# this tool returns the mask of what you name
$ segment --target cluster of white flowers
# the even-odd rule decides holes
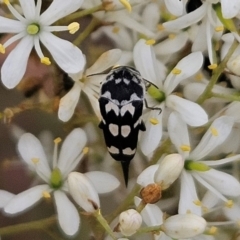
[[[240,0],[158,0],[154,1],[134,0],[53,0],[46,9],[42,10],[43,0],[19,0],[19,6],[14,5],[8,0],[2,0],[0,4],[3,8],[0,13],[0,37],[8,36],[0,39],[0,55],[5,57],[1,67],[1,81],[8,90],[16,87],[25,76],[31,53],[35,51],[41,64],[57,66],[72,79],[71,89],[64,95],[59,96],[58,117],[64,123],[69,121],[77,110],[82,90],[87,97],[98,119],[102,119],[98,101],[102,82],[111,67],[118,65],[135,67],[147,83],[145,97],[146,103],[142,118],[146,126],[146,131],[141,132],[139,138],[139,149],[143,153],[147,167],[141,169],[136,180],[136,186],[123,203],[124,209],[120,206],[107,220],[102,216],[99,194],[109,193],[121,186],[119,180],[111,174],[99,171],[90,171],[86,173],[75,172],[76,168],[91,147],[91,152],[98,151],[96,146],[86,147],[89,137],[82,128],[74,128],[66,138],[58,155],[58,148],[61,138],[54,139],[53,158],[45,153],[41,143],[32,133],[24,133],[19,139],[17,148],[21,157],[28,166],[44,183],[32,187],[16,195],[0,189],[0,208],[10,216],[27,210],[42,199],[53,198],[57,214],[57,220],[60,227],[67,236],[74,236],[78,232],[81,221],[78,210],[72,200],[88,215],[94,216],[108,234],[107,239],[125,239],[131,235],[151,234],[155,240],[187,239],[200,240],[210,240],[224,238],[224,233],[231,239],[240,223],[240,172],[238,164],[240,157],[240,98],[238,92],[240,88],[240,36],[237,29],[240,19]],[[52,33],[65,31],[83,38],[88,34],[90,41],[97,42],[107,38],[115,47],[105,52],[89,67],[91,56],[72,43]],[[78,16],[91,15],[96,22],[103,23],[86,30],[78,31],[80,27]],[[216,226],[232,225],[232,231],[216,233]],[[68,18],[77,20],[64,27],[57,23],[68,22]],[[12,44],[16,44],[12,51],[7,51]],[[171,193],[171,198],[164,196],[165,192]],[[80,110],[74,118],[82,117]],[[140,165],[136,158],[133,164]],[[220,213],[223,220],[218,223]],[[115,217],[115,229],[112,222]],[[214,213],[210,218],[208,213]]]

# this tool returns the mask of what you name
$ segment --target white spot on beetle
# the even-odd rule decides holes
[[[122,107],[120,111],[121,117],[122,115],[123,117],[128,110],[133,117],[135,111],[135,107],[133,107],[132,103],[129,103],[129,104],[122,106]]]
[[[105,105],[106,114],[107,113],[109,113],[112,109],[115,113],[117,117],[119,114],[119,107],[115,104],[110,101]]]
[[[122,80],[120,77],[119,79],[115,79],[115,84],[117,84],[121,82]]]
[[[127,137],[130,133],[131,129],[130,126],[126,125],[122,125],[124,126],[121,126],[121,134],[123,137]]]
[[[113,146],[109,147],[111,148],[108,147],[108,151],[113,154],[119,154],[119,149]]]
[[[128,84],[131,82],[127,79],[122,80],[124,81],[124,83],[128,85]]]
[[[133,150],[130,148],[126,148],[124,149],[123,150],[123,154],[127,155],[131,155],[135,154],[136,150],[137,149],[133,149]]]
[[[117,136],[119,133],[119,129],[118,125],[114,124],[110,123],[112,124],[109,124],[109,129],[110,133],[114,136]]]

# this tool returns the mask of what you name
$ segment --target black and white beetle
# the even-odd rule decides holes
[[[142,116],[143,104],[145,93],[145,86],[144,81],[139,72],[133,68],[125,66],[113,68],[107,76],[101,87],[99,102],[102,119],[99,126],[103,131],[106,144],[110,154],[116,161],[121,161],[125,182],[126,186],[128,182],[128,173],[130,161],[132,160],[136,152],[139,130],[144,131],[146,130],[145,125],[141,118]]]

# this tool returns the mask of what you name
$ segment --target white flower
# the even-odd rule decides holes
[[[231,197],[240,196],[240,183],[232,176],[226,173],[210,168],[210,166],[217,166],[227,162],[233,161],[238,158],[224,159],[216,161],[202,160],[205,157],[217,147],[224,142],[230,133],[233,125],[233,118],[225,116],[223,116],[215,120],[202,138],[199,144],[192,151],[191,149],[187,126],[181,119],[178,113],[171,113],[168,125],[169,135],[174,145],[185,160],[185,168],[182,172],[181,177],[181,184],[179,208],[179,213],[182,214],[190,211],[198,215],[201,215],[201,204],[198,198],[195,185],[193,178],[200,182],[201,184],[225,202],[229,201],[224,195]]]
[[[88,97],[97,116],[100,118],[100,113],[98,100],[99,96],[100,89],[100,85],[103,80],[106,76],[106,74],[99,74],[111,67],[117,63],[121,56],[121,50],[117,49],[112,49],[102,54],[96,61],[92,66],[84,71],[81,71],[75,74],[69,74],[70,77],[75,81],[74,85],[70,91],[62,98],[61,98],[59,106],[58,115],[59,119],[63,121],[67,121],[71,118],[73,114],[79,99],[81,91],[84,91]],[[84,61],[84,65],[87,63]]]
[[[141,226],[142,222],[142,218],[140,214],[135,210],[134,209],[130,209],[121,213],[119,217],[119,229],[123,235],[128,236],[130,236],[134,234]]]
[[[179,113],[184,121],[191,126],[199,126],[205,124],[208,120],[208,116],[201,106],[195,103],[172,94],[173,91],[181,81],[193,75],[201,68],[203,61],[203,57],[201,52],[195,52],[190,54],[181,60],[167,76],[164,82],[162,80],[163,71],[160,62],[156,60],[153,49],[149,44],[149,42],[142,39],[140,39],[134,48],[134,62],[137,68],[140,72],[143,78],[151,82],[156,85],[158,89],[152,86],[148,90],[149,95],[146,95],[146,99],[148,103],[148,106],[163,109],[161,114],[156,110],[150,111],[149,115],[146,116],[146,120],[145,122],[147,130],[141,134],[140,143],[143,154],[148,155],[155,150],[161,139],[162,135],[162,119],[164,112],[165,106]],[[150,93],[152,87],[154,92],[155,93]]]
[[[45,183],[31,188],[17,195],[10,200],[8,204],[4,207],[4,211],[9,214],[15,214],[23,211],[32,206],[44,197],[48,198],[53,195],[58,215],[58,222],[63,231],[68,235],[73,235],[79,230],[80,220],[78,212],[76,208],[71,201],[67,198],[66,194],[69,190],[67,182],[67,178],[69,174],[79,163],[84,155],[87,151],[87,148],[84,148],[87,140],[86,136],[83,130],[79,128],[76,128],[69,134],[63,143],[58,158],[57,155],[57,151],[58,145],[61,140],[58,138],[54,140],[55,145],[53,158],[52,162],[48,161],[40,142],[36,137],[29,133],[25,133],[20,139],[18,145],[18,149],[23,159],[31,168],[35,170],[38,175]],[[113,189],[117,187],[119,183],[113,176],[111,182],[114,186],[108,188],[109,184],[105,184],[99,192],[107,192],[106,188]],[[92,182],[104,173],[94,172],[89,172],[85,178],[88,178]],[[94,186],[99,187],[98,181]],[[85,179],[81,182],[85,184]],[[88,192],[85,192],[86,196],[88,196]]]
[[[5,48],[15,41],[20,40],[18,44],[9,55],[2,66],[1,77],[4,85],[9,88],[14,88],[21,80],[26,70],[28,58],[33,47],[35,48],[37,54],[41,60],[41,62],[47,65],[51,64],[49,58],[44,56],[40,46],[40,42],[46,47],[51,54],[58,65],[67,73],[76,73],[82,70],[84,66],[84,59],[81,50],[68,41],[61,39],[50,33],[54,31],[64,31],[69,30],[70,33],[77,31],[79,27],[79,23],[73,23],[68,26],[49,26],[53,23],[65,16],[79,9],[83,1],[84,0],[69,0],[71,1],[54,0],[46,11],[40,15],[42,0],[38,0],[36,6],[34,0],[21,0],[20,2],[23,12],[24,17],[18,13],[10,3],[8,0],[4,1],[12,14],[17,20],[8,19],[0,16],[0,33],[11,33],[16,34],[3,44],[0,44],[0,53],[5,53]]]
[[[0,190],[0,208],[3,208],[15,195],[11,193],[4,190]]]

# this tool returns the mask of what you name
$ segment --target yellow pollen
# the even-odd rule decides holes
[[[188,209],[186,212],[186,214],[191,214],[192,213],[191,210]]]
[[[213,226],[209,229],[209,234],[213,235],[216,234],[217,230],[217,227]]]
[[[156,118],[150,118],[150,120],[149,120],[152,125],[156,125],[160,123],[159,122]]]
[[[233,202],[232,200],[228,200],[225,204],[226,207],[231,208],[232,208],[234,203]]]
[[[4,54],[5,52],[5,48],[1,43],[0,45],[0,53]]]
[[[218,32],[220,32],[224,30],[224,26],[217,26],[216,28],[215,26],[215,31]]]
[[[31,161],[35,164],[39,163],[40,159],[38,158],[32,158]]]
[[[68,25],[68,27],[69,33],[72,34],[76,33],[79,29],[80,28],[80,24],[76,22],[74,22]]]
[[[4,2],[7,6],[8,5],[10,4],[9,0],[4,0]]]
[[[52,198],[51,197],[50,193],[47,191],[43,191],[42,194],[43,198],[48,199]]]
[[[54,143],[57,144],[61,142],[63,140],[59,137],[55,139],[54,138]]]
[[[156,41],[153,39],[148,39],[150,40],[146,40],[145,43],[147,45],[154,45]]]
[[[209,210],[207,207],[203,206],[202,209],[204,213],[207,213]]]
[[[196,81],[201,81],[203,79],[203,75],[200,73],[196,74],[195,77]]]
[[[86,154],[89,152],[89,147],[84,147],[83,149],[83,153]]]
[[[163,25],[162,24],[158,24],[157,27],[158,32],[159,31],[163,31],[165,29]]]
[[[169,34],[168,38],[171,39],[173,39],[177,36],[174,34]]]
[[[127,9],[129,13],[132,11],[132,8],[128,0],[119,0],[122,5]]]
[[[218,130],[215,128],[211,128],[211,132],[213,136],[218,136]]]
[[[182,145],[181,144],[180,149],[185,152],[189,152],[191,149],[192,148],[188,145]]]
[[[41,58],[41,63],[45,64],[46,65],[50,65],[51,63],[48,57],[45,57]]]
[[[201,206],[202,204],[200,200],[196,200],[192,202],[194,203],[194,204],[198,206]]]
[[[208,66],[208,69],[212,70],[216,69],[218,65],[216,64],[212,64]]]
[[[172,73],[176,75],[181,74],[182,70],[181,72],[181,69],[175,68],[172,70]]]
[[[112,32],[116,34],[120,31],[120,28],[118,27],[113,27]]]

